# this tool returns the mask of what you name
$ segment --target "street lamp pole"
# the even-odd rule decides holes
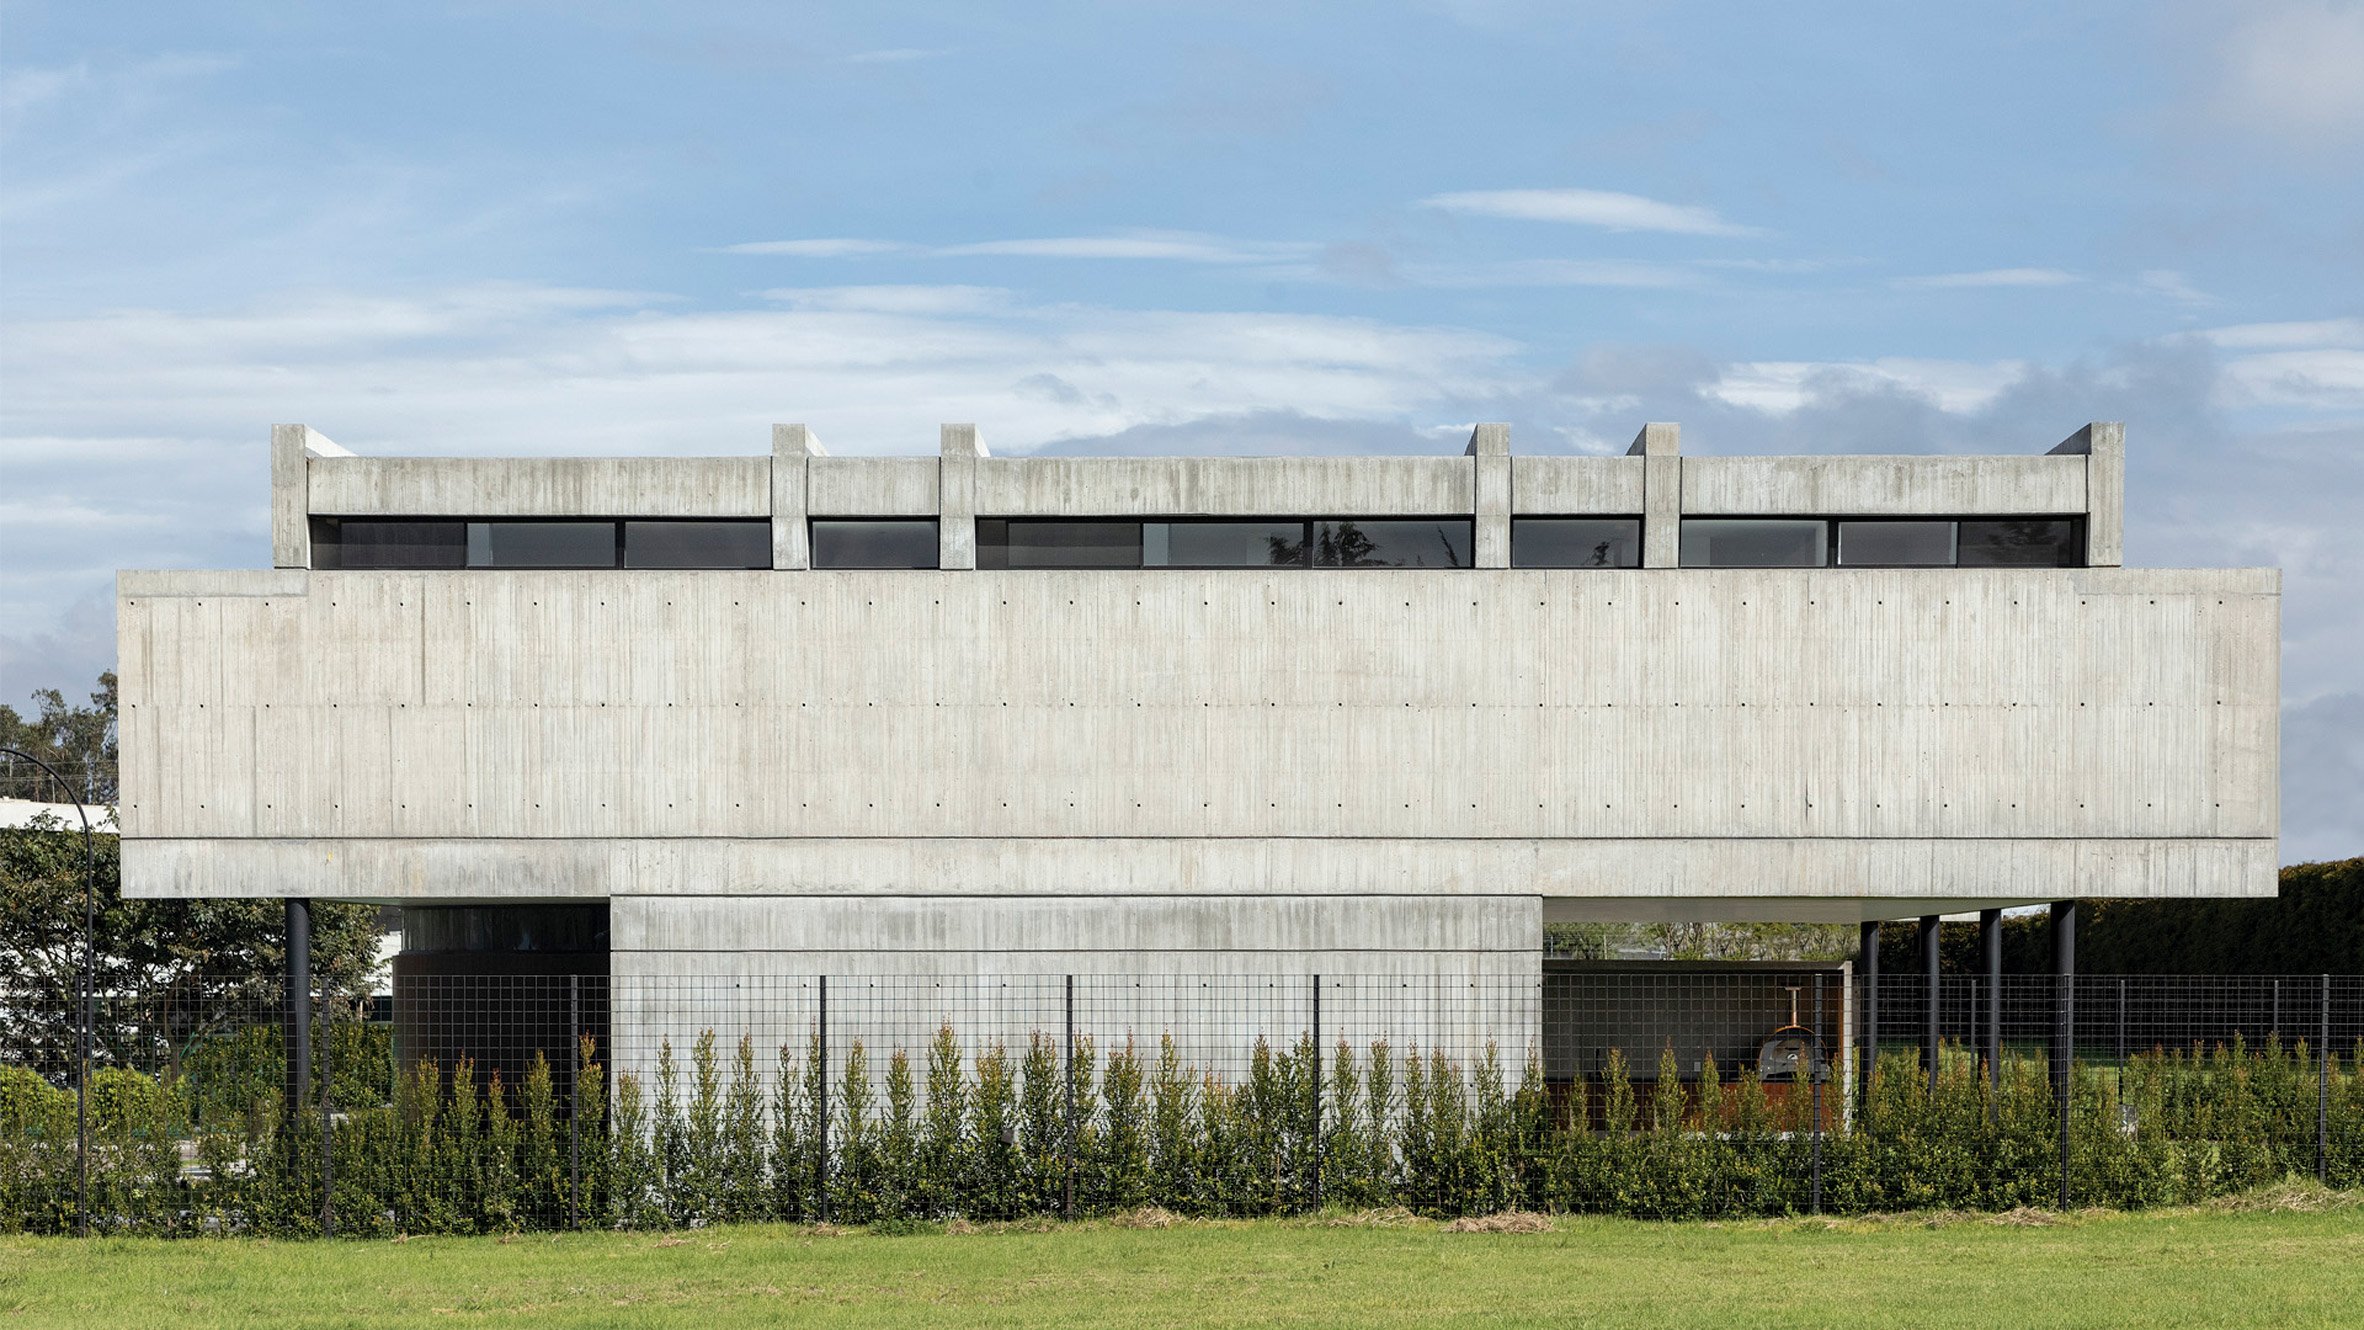
[[[43,759],[13,747],[0,747],[0,754],[30,761],[71,797],[81,822],[85,851],[82,1001],[76,1092],[77,1136],[77,1234],[88,1236],[88,1088],[95,1023],[95,848],[86,806],[60,774]]]

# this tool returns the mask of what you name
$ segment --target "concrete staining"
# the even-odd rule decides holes
[[[770,458],[466,460],[350,457],[300,425],[274,431],[274,571],[124,573],[119,584],[125,890],[136,896],[288,895],[388,901],[611,898],[618,995],[619,1033],[682,1000],[679,975],[744,986],[824,973],[910,976],[1293,974],[1519,984],[1525,996],[1478,1022],[1512,1043],[1529,1034],[1544,919],[1881,918],[2080,897],[2272,894],[2276,867],[2279,575],[2273,570],[2122,570],[2122,433],[2093,425],[2041,457],[1682,458],[1673,426],[1650,425],[1627,458],[1512,457],[1506,428],[1479,427],[1464,458],[993,459],[971,426],[946,426],[938,458],[833,458],[804,426],[778,426]],[[1466,516],[1474,525],[1474,570],[974,571],[977,517]],[[770,517],[774,571],[309,571],[309,515]],[[2079,516],[2093,568],[1676,569],[1681,515]],[[809,571],[810,516],[937,516],[943,571]],[[1508,569],[1514,515],[1620,514],[1643,519],[1642,569]]]

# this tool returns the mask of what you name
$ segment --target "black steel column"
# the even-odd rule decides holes
[[[289,1117],[301,1112],[311,1090],[310,971],[311,913],[309,899],[290,897],[285,900],[286,941],[283,1002],[285,1017],[285,1088]]]
[[[814,1108],[816,1123],[816,1143],[815,1166],[817,1185],[816,1205],[820,1222],[827,1223],[829,1218],[829,1164],[828,1141],[829,1104],[828,1069],[827,979],[825,975],[818,979],[818,1010],[816,1030],[816,1056],[818,1060],[818,1091]]]
[[[1878,921],[1866,921],[1860,925],[1857,976],[1861,990],[1858,1040],[1859,1044],[1860,1082],[1858,1089],[1860,1102],[1868,1108],[1878,1053],[1880,965],[1881,925]]]
[[[1063,1183],[1062,1218],[1072,1219],[1074,1214],[1075,1150],[1078,1126],[1076,1067],[1077,1047],[1073,975],[1066,975],[1064,996],[1066,1037],[1065,1081],[1066,1101],[1066,1127],[1063,1148]]]
[[[1314,1210],[1321,1210],[1321,976],[1314,976],[1314,1123],[1314,1206]]]
[[[568,975],[569,1006],[569,1099],[568,1108],[569,1168],[568,1229],[579,1228],[581,1184],[579,1126],[581,1106],[580,1084],[583,1068],[581,1049],[582,1027],[579,985],[580,975]],[[782,1103],[793,1103],[787,1093],[789,1087],[782,1086]]]
[[[333,1140],[334,1121],[333,1108],[333,1080],[335,1068],[334,1009],[332,1002],[324,1000],[322,1010],[321,1048],[322,1058],[319,1115],[322,1135],[321,1148],[322,1183],[320,1218],[321,1233],[325,1236],[334,1236],[335,1226],[333,1203],[334,1163]]]
[[[1940,915],[1925,915],[1919,919],[1917,940],[1920,961],[1924,976],[1926,1010],[1922,1043],[1922,1059],[1929,1093],[1933,1099],[1938,1089],[1941,1009]]]
[[[2057,1110],[2060,1177],[2059,1205],[2065,1210],[2069,1204],[2069,1172],[2074,1030],[2076,901],[2061,901],[2051,907],[2051,926],[2055,983],[2055,1025],[2051,1058],[2052,1081]]]
[[[2002,910],[1996,909],[1981,910],[1979,917],[1980,950],[1986,979],[1986,1025],[1983,1055],[1986,1062],[1991,1117],[1999,1113],[1999,1092],[2002,1039],[2001,1030],[2002,1008]]]

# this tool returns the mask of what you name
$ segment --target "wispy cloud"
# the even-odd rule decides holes
[[[946,257],[993,256],[1088,259],[1155,260],[1219,264],[1263,263],[1313,254],[1319,246],[1286,242],[1243,242],[1197,233],[1144,231],[1098,236],[1048,237],[977,242],[940,247],[930,252]]]
[[[1893,285],[1905,289],[2011,288],[2054,287],[2077,284],[2085,280],[2076,274],[2054,268],[2032,267],[2004,268],[1898,278]]]
[[[2167,269],[2153,269],[2141,272],[2137,278],[2137,288],[2146,293],[2191,305],[2215,304],[2215,298],[2191,283],[2183,273]]]
[[[2307,348],[2329,346],[2364,346],[2364,318],[2347,317],[2322,320],[2260,323],[2228,326],[2205,331],[2200,335],[2217,346],[2235,349]]]
[[[1959,413],[1981,410],[2028,373],[2027,363],[2015,360],[1989,362],[1895,357],[1853,362],[1747,362],[1729,365],[1703,394],[1729,404],[1770,413],[1791,413],[1827,397],[1887,392],[1919,399],[1943,411]]]
[[[842,62],[848,64],[888,64],[909,63],[939,57],[950,53],[950,48],[886,48],[853,53],[842,57]]]
[[[1012,292],[1002,288],[968,285],[888,285],[771,289],[761,293],[763,297],[798,309],[877,312],[900,314],[946,314],[973,313],[1006,307],[1012,302]]]
[[[1257,264],[1297,260],[1318,252],[1319,246],[1306,243],[1238,240],[1197,232],[1137,230],[1097,235],[1036,237],[928,245],[879,239],[821,238],[747,242],[720,247],[720,253],[811,258],[840,258],[897,255],[933,258],[1004,257],[1061,259],[1162,261],[1209,264]]]
[[[1574,188],[1551,188],[1452,192],[1421,199],[1421,206],[1463,215],[1503,219],[1578,224],[1620,231],[1639,231],[1702,236],[1735,237],[1761,234],[1760,229],[1731,222],[1703,206],[1670,203],[1628,193]]]
[[[1674,289],[1704,285],[1704,279],[1696,269],[1688,265],[1639,261],[1544,258],[1468,264],[1403,264],[1397,270],[1403,280],[1412,285],[1441,288],[1580,287],[1623,289]]]
[[[899,242],[853,238],[813,238],[739,243],[721,247],[720,252],[733,254],[821,258],[849,257],[908,252],[918,247]]]

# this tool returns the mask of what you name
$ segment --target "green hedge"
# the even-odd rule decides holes
[[[1805,1097],[1708,1072],[1679,1093],[1643,1094],[1621,1064],[1594,1082],[1547,1087],[1533,1061],[1513,1072],[1491,1051],[1470,1066],[1416,1049],[1255,1045],[1244,1077],[1230,1084],[1182,1061],[1173,1045],[1078,1048],[1071,1166],[1067,1067],[1050,1037],[966,1052],[949,1028],[917,1056],[850,1047],[830,1080],[810,1049],[722,1049],[709,1032],[682,1057],[666,1044],[649,1076],[605,1076],[585,1043],[584,1102],[573,1138],[549,1065],[538,1061],[518,1086],[459,1065],[414,1064],[372,1098],[357,1081],[334,1127],[334,1215],[341,1234],[506,1232],[568,1225],[650,1229],[746,1221],[999,1220],[1063,1212],[1107,1213],[1154,1205],[1188,1215],[1250,1216],[1306,1212],[1319,1203],[1348,1209],[1400,1205],[1438,1217],[1523,1208],[1675,1219],[1787,1214],[1808,1207],[1812,1142]],[[93,1077],[92,1213],[97,1229],[160,1234],[318,1232],[323,1163],[318,1113],[284,1118],[260,1036],[226,1043],[209,1080],[104,1071]],[[2197,1200],[2314,1169],[2317,1067],[2308,1048],[2234,1046],[2141,1055],[2123,1068],[2078,1068],[2071,1114],[2071,1203],[2128,1207]],[[2042,1063],[2011,1060],[1993,1094],[1971,1058],[1949,1049],[1934,1094],[1911,1059],[1885,1058],[1863,1105],[1823,1140],[1824,1207],[1840,1212],[2053,1205],[2058,1197],[2058,1121]],[[22,1069],[0,1068],[0,1231],[62,1232],[73,1222],[73,1098]],[[2329,1175],[2334,1186],[2364,1186],[2364,1045],[2331,1067]],[[1653,1084],[1679,1081],[1670,1053]]]

